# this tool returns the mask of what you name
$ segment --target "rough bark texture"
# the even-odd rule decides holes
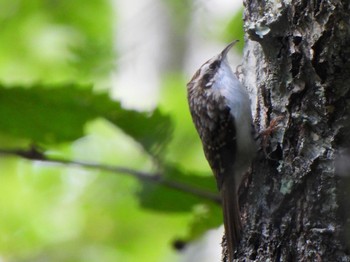
[[[345,185],[346,177],[337,176],[338,169],[336,165],[340,150],[349,146],[349,125],[346,120],[349,115],[350,99],[350,12],[349,1],[296,0],[272,1],[246,0],[244,19],[247,36],[243,70],[243,83],[251,93],[252,105],[258,132],[266,129],[274,119],[281,119],[278,128],[263,142],[264,148],[254,162],[252,176],[246,183],[246,188],[241,196],[241,208],[243,219],[243,238],[236,254],[236,261],[350,261],[346,240],[346,211],[350,206],[341,197],[350,189]],[[345,169],[344,175],[350,170]]]

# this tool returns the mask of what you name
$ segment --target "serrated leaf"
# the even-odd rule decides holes
[[[38,143],[55,143],[72,141],[84,135],[84,127],[87,122],[98,117],[106,118],[136,140],[149,153],[153,155],[160,154],[166,143],[170,138],[172,130],[172,126],[170,117],[162,114],[159,110],[149,113],[123,109],[119,102],[111,100],[107,93],[94,93],[92,88],[82,88],[79,86],[73,84],[52,87],[48,88],[44,86],[37,85],[30,88],[17,87],[7,88],[0,86],[0,132],[17,137],[30,139],[32,141]]]

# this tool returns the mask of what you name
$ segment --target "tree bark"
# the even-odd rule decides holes
[[[246,33],[246,44],[243,69],[243,83],[251,93],[252,106],[257,132],[267,130],[261,138],[261,149],[252,166],[252,175],[245,183],[240,199],[243,224],[243,238],[236,254],[236,261],[350,261],[347,243],[346,210],[350,207],[346,200],[349,189],[346,175],[350,173],[345,160],[350,159],[345,153],[350,144],[348,123],[350,99],[350,5],[348,0],[291,0],[271,1],[245,0],[244,20]],[[276,129],[270,124],[277,120],[278,124]],[[224,255],[223,261],[228,261]],[[225,255],[225,244],[223,250]]]

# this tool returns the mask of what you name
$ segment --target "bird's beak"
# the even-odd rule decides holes
[[[235,40],[232,42],[226,47],[225,48],[221,53],[221,57],[224,58],[228,55],[227,54],[234,45],[238,42],[239,42],[239,40]]]

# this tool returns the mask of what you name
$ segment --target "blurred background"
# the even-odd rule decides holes
[[[88,0],[0,0],[0,150],[25,149],[34,144],[50,158],[67,159],[125,167],[146,172],[151,176],[160,173],[168,180],[184,183],[194,187],[201,185],[206,190],[216,192],[215,182],[202,152],[201,145],[191,121],[186,98],[186,83],[201,65],[235,39],[241,40],[231,55],[233,70],[239,65],[243,46],[242,1],[220,0]],[[208,261],[219,261],[221,249],[222,219],[219,205],[194,193],[171,189],[155,183],[141,181],[130,175],[36,161],[31,161],[0,153],[0,261]]]

